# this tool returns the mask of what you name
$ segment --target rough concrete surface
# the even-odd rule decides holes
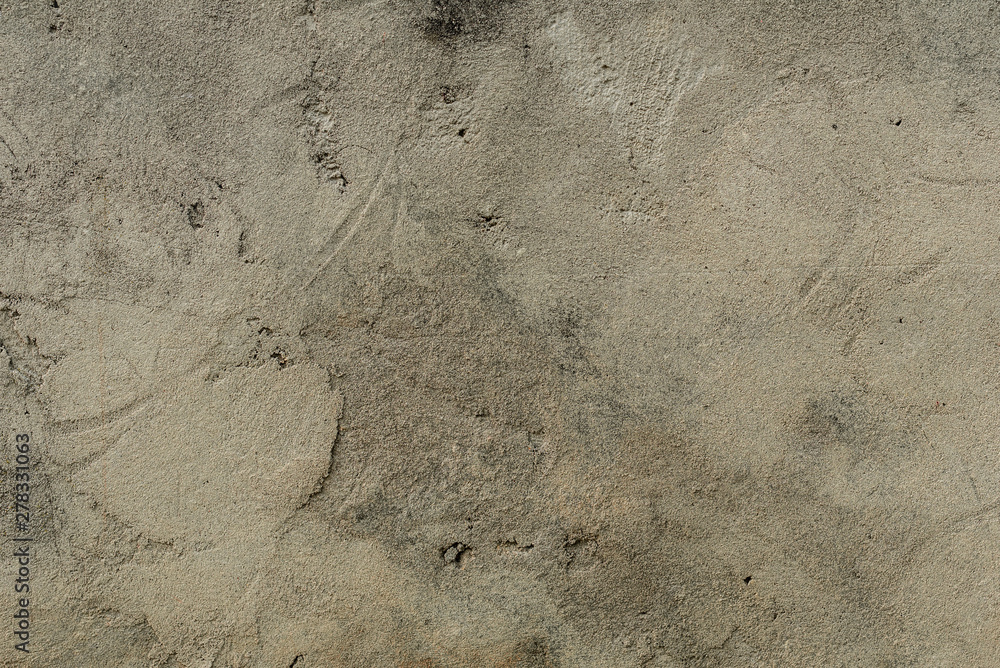
[[[0,0],[0,413],[4,507],[0,563],[1,665],[60,667],[523,667],[1000,666],[1000,189],[1000,7],[994,1],[296,0]],[[18,650],[18,556],[30,544],[29,653]],[[17,477],[20,434],[30,440],[29,484]]]

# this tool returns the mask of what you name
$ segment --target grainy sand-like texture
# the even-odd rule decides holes
[[[4,512],[0,529],[0,666],[72,668],[507,668],[1000,667],[1000,6],[993,2],[334,0],[0,0],[0,435]]]

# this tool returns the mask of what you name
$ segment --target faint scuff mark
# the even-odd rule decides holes
[[[652,149],[671,131],[682,98],[700,85],[712,68],[704,65],[697,49],[691,46],[687,37],[669,30],[653,28],[627,40],[599,39],[586,35],[568,13],[556,19],[546,32],[555,61],[560,63],[563,79],[567,86],[585,106],[610,112],[614,123],[626,136],[634,138],[642,148]]]

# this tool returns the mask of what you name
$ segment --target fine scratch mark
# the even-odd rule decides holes
[[[99,379],[100,409],[100,417],[103,427],[107,428],[106,395],[106,363],[102,324],[100,319],[97,324],[99,357],[101,370]],[[108,490],[107,483],[107,457],[102,457],[101,461],[102,473],[103,501],[103,518],[106,531],[107,525]],[[102,451],[106,453],[108,448],[106,429],[102,433]],[[100,540],[100,534],[97,539]]]
[[[16,153],[13,149],[8,143],[3,136],[0,136],[0,144],[3,144],[11,154],[15,160],[20,160]]]
[[[357,207],[350,209],[335,227],[333,232],[325,245],[328,246],[334,244],[333,250],[312,276],[300,289],[300,292],[310,287],[329,266],[340,252],[354,237],[362,225],[370,208],[382,192],[387,176],[394,166],[396,158],[390,158],[372,187],[366,202],[356,215]]]
[[[26,153],[30,152],[30,144],[26,135],[20,129],[12,116],[6,112],[0,111],[0,115],[6,122],[12,132],[9,132],[4,135],[0,135],[0,141],[12,155],[16,161],[20,162],[21,158],[8,141],[8,137],[15,134],[15,139],[19,138],[20,142],[15,141],[14,143],[19,143]]]
[[[143,396],[139,396],[118,408],[111,410],[107,410],[102,396],[102,403],[99,415],[90,417],[79,417],[52,421],[53,428],[63,434],[81,435],[111,427],[125,419],[133,419],[148,409],[153,393],[148,393]]]
[[[938,545],[953,538],[961,532],[971,527],[1000,510],[1000,496],[987,503],[981,505],[975,509],[935,523],[924,531],[904,552],[896,575],[892,576],[893,585],[898,583],[921,555],[926,553]]]

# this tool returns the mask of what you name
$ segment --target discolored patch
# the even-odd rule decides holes
[[[865,419],[864,411],[858,404],[857,399],[851,395],[839,392],[830,392],[812,397],[806,401],[799,419],[799,431],[811,439],[833,438],[838,439],[849,437],[858,431],[859,424]]]
[[[501,33],[504,11],[511,4],[511,0],[431,0],[426,3],[421,13],[420,26],[425,37],[435,41],[450,41],[466,36],[482,40],[494,39]]]

